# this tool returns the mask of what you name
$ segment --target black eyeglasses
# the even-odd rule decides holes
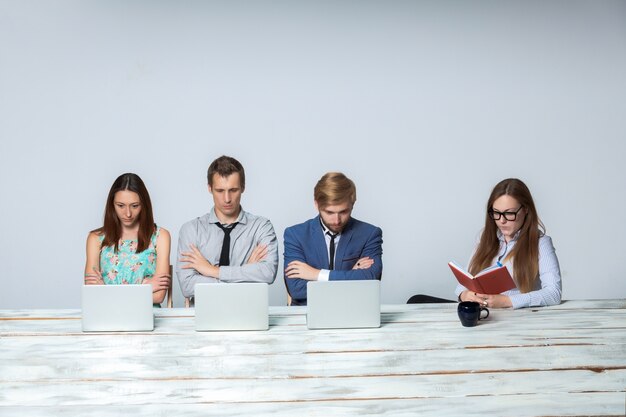
[[[489,217],[493,220],[499,220],[503,216],[508,221],[515,221],[518,213],[523,207],[523,205],[522,205],[515,211],[510,211],[500,212],[492,209],[488,211]]]

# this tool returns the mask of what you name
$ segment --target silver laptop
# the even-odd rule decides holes
[[[250,330],[268,330],[269,326],[268,289],[268,284],[264,283],[215,283],[211,284],[195,284],[195,322],[197,331],[227,331]]]
[[[151,285],[83,285],[82,292],[82,330],[86,332],[97,331],[152,331],[154,327],[153,302]]]
[[[355,280],[353,281],[311,281],[307,283],[307,325],[309,329],[350,328],[361,328],[380,327],[380,280]]]

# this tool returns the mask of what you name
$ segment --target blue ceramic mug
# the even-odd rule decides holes
[[[489,315],[489,311],[486,307],[482,307],[478,302],[468,301],[464,301],[459,303],[457,309],[459,318],[463,326],[468,327],[472,327],[477,325],[479,320],[486,319]],[[482,311],[485,311],[487,315],[481,316]]]

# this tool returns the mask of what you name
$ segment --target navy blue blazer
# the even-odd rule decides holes
[[[382,271],[382,230],[376,226],[351,218],[341,234],[335,256],[335,269],[329,272],[329,280],[362,280],[381,279]],[[285,229],[284,236],[284,269],[292,261],[301,261],[317,269],[329,269],[329,256],[319,216],[302,223]],[[290,278],[284,277],[293,305],[306,305],[307,296],[306,289],[307,280],[296,278]],[[358,259],[367,256],[374,260],[373,265],[367,269],[352,270]]]

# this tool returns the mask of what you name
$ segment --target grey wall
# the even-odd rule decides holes
[[[122,172],[137,172],[151,191],[157,222],[172,231],[175,252],[178,230],[185,221],[205,213],[211,205],[205,179],[207,164],[222,153],[236,156],[246,167],[249,182],[242,202],[247,210],[271,218],[279,235],[281,254],[283,228],[315,216],[311,188],[325,171],[341,170],[356,181],[359,196],[353,216],[381,226],[384,231],[383,303],[402,303],[416,291],[451,298],[455,282],[446,265],[452,258],[465,264],[481,227],[488,193],[498,180],[515,175],[528,183],[560,258],[565,298],[613,298],[626,296],[626,269],[623,260],[626,119],[626,1],[481,2],[477,1],[227,1],[49,1],[0,0],[0,239],[1,273],[0,308],[79,307],[87,232],[101,224],[105,198],[112,181]],[[272,305],[286,302],[281,274],[271,288]],[[183,303],[176,286],[176,304]]]

